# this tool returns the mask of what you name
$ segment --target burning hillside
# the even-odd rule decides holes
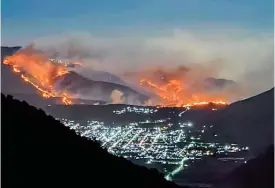
[[[200,93],[189,93],[187,89],[186,91],[179,80],[169,80],[165,83],[161,85],[159,85],[147,79],[144,78],[140,80],[140,85],[144,87],[148,88],[156,94],[161,100],[163,104],[162,106],[188,107],[193,106],[199,106],[206,105],[210,103],[213,103],[217,105],[226,105],[227,103],[222,97],[218,98],[217,97],[204,94]]]
[[[28,47],[19,51],[12,55],[5,58],[3,64],[10,66],[13,72],[18,75],[27,83],[31,85],[45,98],[62,98],[62,102],[65,104],[72,104],[73,98],[78,98],[104,101],[112,103],[120,103],[142,105],[152,105],[161,104],[158,106],[171,106],[178,107],[203,106],[212,103],[216,105],[226,105],[228,100],[220,93],[219,95],[206,93],[201,90],[193,90],[191,84],[188,85],[189,80],[184,81],[182,75],[189,71],[187,68],[181,67],[174,72],[169,74],[163,71],[154,72],[153,78],[146,74],[139,78],[139,83],[141,87],[151,93],[153,97],[149,97],[134,90],[127,86],[113,83],[91,80],[80,75],[70,70],[75,67],[82,67],[83,65],[79,63],[68,63],[53,59],[49,59],[46,55],[39,51],[35,51],[32,47]],[[120,93],[117,97],[113,94],[116,93]],[[159,80],[155,79],[160,76]]]
[[[65,67],[61,65],[56,65],[51,63],[46,57],[41,54],[37,54],[33,53],[28,48],[19,51],[12,55],[5,58],[3,64],[11,66],[13,72],[20,75],[20,76],[25,82],[30,84],[40,92],[42,97],[48,98],[53,97],[61,97],[64,104],[72,104],[69,95],[64,91],[59,91],[54,88],[54,82],[57,78],[69,73],[69,71],[65,69]]]
[[[137,78],[140,86],[148,92],[154,93],[157,101],[160,101],[161,106],[173,106],[178,107],[189,106],[203,106],[212,103],[216,105],[226,105],[232,96],[232,92],[229,91],[229,87],[231,89],[237,85],[232,81],[222,79],[208,78],[205,70],[197,71],[200,69],[198,67],[194,68],[195,71],[189,68],[181,66],[173,69],[163,69],[159,68],[155,69],[149,69],[145,71],[128,74],[129,80],[132,76],[132,78]]]
[[[62,102],[65,104],[72,104],[75,98],[81,99],[101,101],[106,101],[106,103],[111,103],[119,101],[122,103],[131,104],[136,104],[143,105],[148,99],[148,97],[126,86],[113,83],[90,80],[73,71],[72,68],[79,67],[83,65],[77,62],[67,63],[63,61],[53,59],[49,59],[46,55],[38,51],[36,51],[31,47],[29,47],[19,51],[12,55],[7,57],[3,61],[3,63],[11,68],[14,73],[19,75],[22,80],[31,85],[45,98],[62,98]],[[122,94],[118,96],[119,100],[113,96],[114,91],[118,91]]]

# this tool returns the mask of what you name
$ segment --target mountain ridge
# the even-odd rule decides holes
[[[258,156],[248,161],[235,169],[227,176],[223,179],[216,183],[216,184],[215,188],[232,188],[230,187],[239,188],[257,188],[259,187],[270,188],[274,187],[274,145],[269,145],[271,146],[267,147],[265,151]]]
[[[211,119],[211,123],[219,125],[223,125],[222,127],[216,126],[217,130],[222,133],[224,137],[229,137],[237,142],[241,144],[247,144],[253,146],[251,149],[256,154],[261,153],[262,149],[273,143],[274,139],[274,88],[269,90],[255,96],[246,99],[241,101],[238,101],[219,111],[214,118]]]
[[[31,187],[36,187],[41,184],[41,187],[48,187],[53,185],[67,187],[86,187],[90,185],[102,187],[129,187],[134,184],[139,187],[177,188],[178,186],[172,182],[165,180],[163,175],[156,170],[148,170],[147,168],[135,165],[131,162],[121,157],[117,157],[110,154],[101,148],[99,143],[80,136],[50,116],[46,116],[45,112],[29,105],[25,102],[21,102],[12,98],[12,96],[5,96],[1,93],[2,111],[2,132],[4,136],[2,138],[4,151],[2,157],[4,164],[5,175],[3,181],[10,187],[20,187],[24,186]]]

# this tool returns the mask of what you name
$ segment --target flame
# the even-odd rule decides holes
[[[21,70],[16,67],[13,67],[13,71],[19,73],[20,71]]]
[[[65,104],[72,104],[72,101],[68,98],[68,94],[64,92],[62,95],[63,97],[62,98],[62,102]]]
[[[55,91],[54,84],[56,79],[65,75],[70,71],[66,69],[71,65],[75,65],[82,66],[82,64],[78,62],[69,63],[55,60],[53,59],[49,59],[42,54],[31,52],[23,49],[13,55],[8,57],[4,59],[3,64],[10,66],[13,72],[20,75],[23,80],[27,83],[32,85],[39,92],[43,98],[48,98],[61,97],[61,102],[67,105],[73,104],[71,98],[67,92],[62,90]],[[207,105],[211,103],[218,105],[228,105],[224,97],[218,96],[210,96],[204,93],[196,92],[190,92],[187,88],[185,83],[177,77],[172,78],[170,76],[169,79],[162,78],[162,84],[156,83],[146,78],[142,78],[140,81],[141,86],[149,89],[149,91],[154,92],[161,100],[161,104],[156,107],[165,107],[169,106],[174,107],[185,107],[202,106]]]
[[[167,81],[163,84],[158,84],[154,83],[148,79],[144,78],[143,77],[140,81],[140,86],[147,88],[152,92],[159,96],[163,104],[161,105],[157,105],[158,108],[163,107],[182,107],[203,106],[211,104],[213,104],[223,106],[229,104],[223,99],[216,99],[213,97],[208,96],[204,94],[199,93],[193,94],[187,91],[183,86],[184,84],[179,80],[172,79]]]
[[[54,64],[44,56],[40,54],[31,53],[27,53],[27,52],[23,50],[18,52],[11,56],[6,57],[3,62],[3,64],[11,66],[13,72],[20,73],[22,79],[25,82],[32,85],[39,92],[43,98],[48,98],[61,97],[63,103],[67,105],[72,104],[70,97],[66,92],[62,91],[55,91],[53,85],[54,87],[54,80],[57,78],[69,73],[69,71],[65,69],[65,66],[61,65]]]

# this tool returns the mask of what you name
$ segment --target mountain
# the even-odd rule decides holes
[[[257,188],[261,187],[268,188],[273,188],[274,186],[274,145],[270,145],[267,150],[259,156],[255,158],[250,160],[245,164],[242,165],[235,169],[225,178],[220,182],[218,183],[217,188],[232,188],[230,187],[239,188]]]
[[[24,82],[19,76],[14,75],[14,74],[15,73],[11,72],[10,67],[8,67],[2,63],[3,59],[6,57],[11,55],[21,49],[21,47],[3,47],[2,45],[1,50],[1,91],[6,94],[20,93],[29,94],[35,94],[37,93],[35,89],[30,85],[25,83]]]
[[[210,90],[215,90],[224,89],[229,87],[233,87],[237,85],[237,83],[231,80],[224,79],[220,79],[211,77],[209,77],[204,80],[204,85],[205,89],[209,91]]]
[[[117,96],[113,96],[118,100],[122,102],[136,104],[143,104],[149,98],[145,95],[133,89],[128,86],[115,83],[93,80],[85,77],[71,70],[70,74],[63,76],[62,79],[58,80],[58,84],[62,89],[66,89],[78,98],[91,100],[102,101],[109,101],[113,100],[111,95],[114,90],[117,90],[122,93]],[[10,68],[6,66],[1,63],[2,82],[1,87],[3,93],[8,94],[16,95],[21,94],[20,95],[24,94],[27,98],[23,98],[23,100],[27,100],[29,103],[29,97],[25,94],[40,96],[37,92],[31,85],[27,84],[18,76],[11,72]],[[113,75],[109,73],[97,71],[94,71],[91,73],[95,76],[92,77],[102,80],[107,80],[111,77],[113,82],[116,82],[124,84],[120,78]],[[1,47],[2,53],[2,60],[7,56],[11,55],[21,48],[19,47]],[[42,101],[38,103],[43,103]]]
[[[111,101],[112,92],[116,90],[120,92],[121,92],[121,96],[117,96],[123,103],[132,104],[143,104],[148,98],[147,96],[136,91],[126,86],[113,83],[98,81],[91,80],[76,73],[72,71],[68,74],[67,74],[55,81],[57,86],[67,91],[72,95],[77,95],[81,97],[79,98],[85,99],[89,99],[105,101]]]
[[[270,89],[270,90],[256,96],[234,103],[223,109],[217,112],[210,122],[215,125],[216,131],[220,133],[223,137],[231,140],[235,140],[237,143],[242,144],[248,145],[253,153],[258,153],[271,144],[273,144],[274,138],[274,88]]]
[[[22,48],[19,46],[11,47],[1,46],[1,60],[2,60],[7,56],[9,56],[13,54]]]
[[[113,83],[126,86],[131,88],[143,94],[149,95],[149,93],[144,90],[144,89],[140,87],[129,83],[125,81],[118,76],[115,75],[108,72],[96,70],[92,70],[94,69],[83,67],[85,68],[79,68],[74,71],[81,75],[91,80],[98,81]]]
[[[121,85],[127,85],[127,83],[119,77],[112,74],[108,72],[95,70],[88,68],[90,69],[82,68],[78,68],[76,72],[85,77],[92,80],[97,81],[107,82],[114,83]]]
[[[2,93],[1,97],[2,109],[2,122],[1,126],[2,130],[2,169],[5,174],[2,178],[2,183],[8,187],[53,187],[51,186],[61,187],[133,187],[131,186],[149,188],[155,187],[162,188],[178,188],[176,184],[165,180],[164,176],[156,170],[150,170],[144,167],[138,166],[127,160],[110,154],[105,150],[101,148],[99,143],[80,136],[50,116],[47,116],[43,111],[29,105],[25,102],[16,101],[10,96],[5,97]]]
[[[208,108],[192,109],[186,112],[180,117],[177,115],[184,109],[176,108],[162,108],[158,109],[158,112],[152,115],[148,114],[144,116],[135,113],[122,115],[118,117],[113,114],[113,110],[124,108],[126,106],[116,106],[112,105],[104,106],[98,106],[94,107],[86,105],[76,106],[53,106],[48,109],[51,114],[57,117],[62,117],[70,119],[81,119],[86,120],[95,118],[101,120],[111,119],[120,120],[119,118],[123,118],[123,122],[127,121],[142,121],[145,119],[164,119],[170,117],[170,113],[175,113],[175,121],[179,120],[182,122],[187,122],[191,121],[197,128],[204,125],[214,125],[212,131],[218,134],[220,139],[223,141],[232,141],[244,146],[249,146],[251,154],[254,156],[258,155],[266,147],[273,143],[274,133],[274,110],[273,106],[274,102],[274,89],[270,90],[258,95],[229,105],[214,111]]]
[[[16,52],[22,48],[20,47],[3,47],[2,45],[1,50],[1,91],[6,94],[20,93],[31,94],[35,94],[37,93],[35,89],[30,85],[24,83],[24,82],[19,76],[15,76],[13,72],[11,72],[10,68],[6,66],[2,63],[4,58],[8,56],[12,55]]]

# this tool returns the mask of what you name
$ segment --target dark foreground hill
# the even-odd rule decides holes
[[[1,97],[2,101],[2,168],[3,172],[2,182],[4,187],[43,187],[47,188],[52,187],[75,187],[79,188],[83,187],[120,187],[159,188],[163,187],[172,188],[178,186],[171,182],[166,181],[163,176],[156,170],[148,170],[147,168],[135,165],[129,161],[121,157],[117,157],[110,154],[105,150],[100,147],[99,143],[93,141],[77,135],[74,131],[67,128],[51,116],[47,116],[42,110],[38,110],[34,107],[30,106],[25,102],[14,100],[11,96],[5,97],[2,93]]]
[[[219,188],[273,188],[274,186],[274,145],[272,145],[262,154],[258,157],[247,162],[247,164],[244,164],[237,168],[223,181],[216,187]]]
[[[250,147],[251,151],[257,155],[274,142],[274,88],[265,92],[256,96],[232,104],[217,113],[213,119],[212,123],[217,126],[215,127],[220,134],[225,138],[229,140],[232,140],[240,144],[247,145]]]

